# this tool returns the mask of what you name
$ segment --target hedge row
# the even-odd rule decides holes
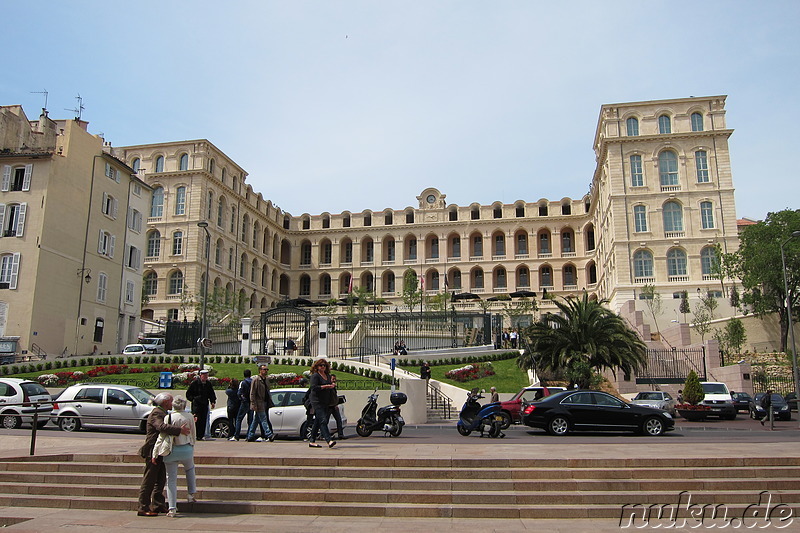
[[[430,366],[455,365],[504,360],[517,358],[519,355],[519,351],[508,351],[497,354],[488,354],[477,356],[474,355],[462,357],[445,358],[436,360],[422,359],[399,359],[397,365],[405,367],[414,367],[422,365],[422,363],[427,361]]]

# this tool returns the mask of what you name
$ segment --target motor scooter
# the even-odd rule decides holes
[[[467,395],[467,399],[461,410],[457,425],[457,429],[460,434],[464,436],[470,435],[473,431],[480,430],[481,438],[486,431],[490,438],[504,438],[505,434],[502,431],[504,416],[499,402],[489,403],[481,406],[477,400],[484,398],[478,388],[473,388]]]
[[[377,389],[375,391],[370,395],[367,403],[362,412],[361,418],[357,421],[356,431],[359,436],[366,437],[370,436],[373,431],[381,430],[393,437],[399,436],[405,423],[400,413],[400,405],[407,403],[407,395],[401,392],[392,392],[390,396],[391,405],[377,409],[377,402],[378,398]]]

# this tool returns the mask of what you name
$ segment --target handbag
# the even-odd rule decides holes
[[[162,432],[159,435],[153,449],[153,460],[161,456],[166,456],[171,454],[174,440],[174,436]],[[168,420],[167,423],[171,424],[171,413],[167,416]]]

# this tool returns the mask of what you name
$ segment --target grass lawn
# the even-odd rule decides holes
[[[431,366],[431,377],[436,380],[466,389],[477,387],[488,391],[494,385],[499,393],[516,393],[522,388],[529,385],[527,373],[519,369],[515,358],[491,362],[496,375],[465,382],[459,382],[445,378],[444,374],[450,370],[465,367],[466,363],[460,364]],[[420,367],[404,367],[405,370],[418,373]]]

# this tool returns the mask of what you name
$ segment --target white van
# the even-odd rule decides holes
[[[705,395],[702,404],[711,407],[711,415],[718,416],[721,418],[732,420],[736,418],[737,412],[733,399],[726,384],[719,382],[701,382]]]

